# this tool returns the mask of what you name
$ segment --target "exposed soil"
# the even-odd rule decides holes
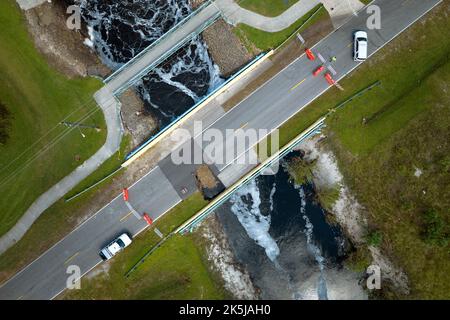
[[[230,246],[226,235],[219,220],[214,213],[203,221],[196,233],[201,235],[201,237],[205,243],[206,251],[208,259],[211,262],[210,267],[214,271],[220,274],[226,290],[232,294],[235,299],[244,299],[251,300],[258,299],[258,290],[254,287],[249,274],[245,268],[236,261],[234,254]]]
[[[196,172],[196,176],[201,185],[208,188],[214,188],[217,184],[218,183],[210,169],[209,169],[207,165],[201,165],[197,168]]]
[[[195,176],[198,183],[198,186],[205,198],[208,200],[212,199],[225,189],[224,185],[217,179],[209,167],[205,164],[199,166],[196,170]]]
[[[371,255],[372,265],[380,266],[382,273],[382,280],[392,284],[395,289],[403,294],[409,294],[408,278],[402,269],[397,266],[388,258],[388,254],[379,248],[367,245],[366,237],[368,228],[367,213],[366,209],[360,205],[346,184],[338,166],[336,158],[334,154],[326,143],[326,137],[322,136],[316,136],[302,143],[298,148],[304,152],[306,160],[315,162],[312,178],[316,186],[320,186],[327,185],[331,187],[338,185],[340,190],[339,196],[329,213],[334,216],[335,221],[341,226],[346,234],[358,248],[358,250],[369,250]]]
[[[228,77],[237,71],[254,57],[248,51],[233,32],[231,26],[221,19],[216,22],[208,28],[202,33],[204,40],[208,46],[208,50],[214,62],[219,66],[222,76]]]
[[[157,122],[144,107],[144,103],[134,90],[130,88],[119,97],[122,104],[121,111],[121,117],[125,128],[132,137],[132,142],[131,147],[134,148],[141,144],[153,134],[158,127]]]
[[[66,24],[66,19],[70,16],[66,14],[67,4],[62,0],[56,0],[52,3],[45,3],[33,9],[24,12],[27,21],[28,29],[37,49],[41,52],[50,66],[69,77],[86,76],[90,75],[103,77],[110,73],[109,69],[101,63],[95,52],[82,43],[86,37],[82,30],[70,30]]]
[[[200,6],[206,1],[204,0],[190,0],[189,2],[192,9],[194,10]]]

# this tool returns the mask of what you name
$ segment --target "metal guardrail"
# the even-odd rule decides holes
[[[273,50],[277,51],[281,48],[294,36],[299,33],[300,30],[316,16],[321,10],[325,10],[325,9],[322,3],[308,18],[308,19],[303,22],[291,35]]]
[[[141,57],[161,43],[165,39],[174,32],[180,28],[193,17],[211,4],[211,0],[207,0],[207,1],[194,11],[192,12],[173,27],[143,50],[129,61],[123,65],[104,80],[104,83],[108,83],[112,81],[119,74],[125,69],[130,66],[136,63]],[[203,29],[199,32],[195,32],[195,36],[202,32],[206,27],[217,19],[221,14],[219,11],[215,16],[202,25],[199,29]],[[179,49],[180,45],[179,44],[176,49],[172,48],[173,49],[165,54],[166,59],[168,54],[172,54]],[[184,41],[180,43],[183,44],[192,39],[192,35]],[[156,60],[160,63],[161,59]],[[152,63],[153,67],[154,67],[155,63]],[[149,68],[147,68],[148,73]]]
[[[200,100],[190,108],[177,118],[168,125],[162,130],[150,138],[140,146],[136,149],[132,151],[125,157],[125,161],[129,160],[132,157],[161,135],[178,123],[180,120],[186,116],[218,91],[228,84],[258,61],[267,54],[263,53],[256,57],[250,62],[233,75],[218,87],[216,88],[207,95]]]
[[[66,203],[69,202],[85,193],[95,187],[99,185],[114,175],[118,172],[124,168],[120,166],[114,170],[106,176],[99,180],[94,183],[81,191],[69,197],[64,200]]]
[[[182,41],[178,43],[168,51],[162,55],[157,58],[154,62],[144,68],[132,78],[117,89],[113,93],[117,96],[121,95],[124,91],[136,83],[146,74],[156,67],[193,39],[206,29],[207,27],[213,23],[222,15],[218,12],[199,27],[197,30],[186,37]],[[161,40],[167,33],[160,38]]]
[[[319,133],[324,126],[325,117],[323,117],[285,146],[277,153],[269,158],[259,166],[249,173],[245,178],[240,180],[227,190],[216,200],[212,202],[189,221],[184,224],[175,231],[177,233],[183,234],[187,232],[191,232],[195,227],[199,223],[232,196],[232,194],[260,175],[262,171],[270,167],[290,152],[300,143],[306,139],[314,135]]]
[[[145,262],[148,257],[164,243],[174,235],[172,231],[170,234],[162,239],[156,244],[152,247],[127,271],[124,275],[127,278],[135,271],[137,270],[139,266]]]
[[[325,125],[325,119],[335,111],[341,108],[354,99],[361,96],[367,92],[380,85],[381,85],[381,81],[377,81],[354,94],[342,102],[332,109],[316,122],[286,145],[277,153],[268,159],[255,170],[255,169],[243,179],[237,182],[223,193],[217,200],[212,202],[202,210],[190,222],[189,220],[175,231],[175,233],[184,233],[190,231],[207,216],[229,199],[233,193],[261,174],[262,171],[272,166],[273,164],[281,159],[295,148],[298,144],[312,136],[321,132],[321,130]]]
[[[352,101],[356,98],[362,96],[362,95],[376,87],[381,85],[381,81],[379,80],[378,80],[375,82],[351,96],[344,101],[339,104],[329,112],[333,112],[336,110],[341,108]]]

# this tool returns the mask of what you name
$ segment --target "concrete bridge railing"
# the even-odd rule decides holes
[[[141,79],[145,75],[197,36],[221,16],[221,11],[209,0],[187,16],[157,40],[151,44],[132,59],[104,80],[107,86],[110,86],[112,92],[117,96]]]

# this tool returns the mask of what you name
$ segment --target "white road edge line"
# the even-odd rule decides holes
[[[306,53],[302,53],[301,55],[294,60],[265,82],[259,87],[235,106],[217,119],[204,129],[201,133],[194,137],[195,138],[202,134],[206,130],[213,126],[217,122],[230,113],[241,104],[252,96],[257,92],[268,84],[286,70],[294,64],[298,62],[302,57],[306,55]],[[351,17],[343,24],[328,34],[323,38],[319,41],[312,47],[309,49],[314,49],[336,32],[343,28],[347,24],[351,22],[354,17]],[[366,9],[367,5],[361,9],[360,12]],[[370,2],[372,3],[377,0]]]
[[[95,216],[107,206],[122,195],[116,197],[77,227],[34,260],[0,286],[0,289],[19,275],[53,248]],[[369,58],[388,44],[407,29],[440,4],[441,4],[443,0],[439,0],[438,2],[428,9],[414,20],[381,46],[375,50],[368,56]],[[254,94],[271,81],[286,69],[296,62],[306,54],[304,53],[297,58],[261,86],[232,109],[213,122],[206,130],[226,115],[243,102]],[[304,108],[310,104],[332,87],[328,87],[317,95],[309,102],[302,107],[299,111],[288,118],[280,124],[279,128]],[[352,20],[351,19],[337,29],[330,33],[311,48],[314,48]],[[359,67],[363,63],[358,63],[358,64],[340,77],[337,81],[339,81]],[[152,170],[132,184],[129,189],[152,172],[160,166],[156,166]],[[169,209],[158,217],[155,221],[167,213],[171,209]],[[135,236],[139,234],[149,226],[146,226],[138,232]],[[180,199],[172,208],[182,201]],[[89,270],[89,271],[96,267],[101,261]],[[366,6],[360,10],[364,10],[367,6]],[[86,274],[85,272],[82,276]]]
[[[155,222],[180,203],[182,201],[180,198],[180,200],[169,208],[162,214],[156,218],[155,218],[154,222]],[[99,261],[99,262],[82,274],[79,279],[80,280],[88,273],[104,261]],[[146,225],[138,231],[133,236],[133,238],[136,237],[146,229],[151,226],[147,225]],[[52,300],[66,290],[66,288],[64,288],[52,297],[49,299]]]
[[[102,207],[101,209],[97,210],[94,214],[77,226],[69,233],[57,242],[38,257],[31,262],[22,269],[12,277],[5,282],[0,286],[0,289],[13,279],[18,276],[24,271],[31,266],[41,258],[48,252],[51,250],[80,228],[86,223],[98,215],[103,210],[113,202],[117,200],[118,198],[122,196],[122,194],[119,194],[109,202]],[[145,175],[139,179],[127,189],[131,189],[133,186],[146,177],[159,167],[160,166],[157,166],[151,170]]]

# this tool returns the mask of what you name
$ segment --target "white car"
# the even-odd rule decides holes
[[[132,240],[128,234],[124,233],[121,235],[104,248],[101,250],[99,254],[101,258],[105,261],[110,259],[125,248],[126,247],[131,244]]]
[[[354,60],[357,61],[363,61],[367,59],[368,55],[368,40],[367,33],[364,31],[358,31],[354,33]]]

